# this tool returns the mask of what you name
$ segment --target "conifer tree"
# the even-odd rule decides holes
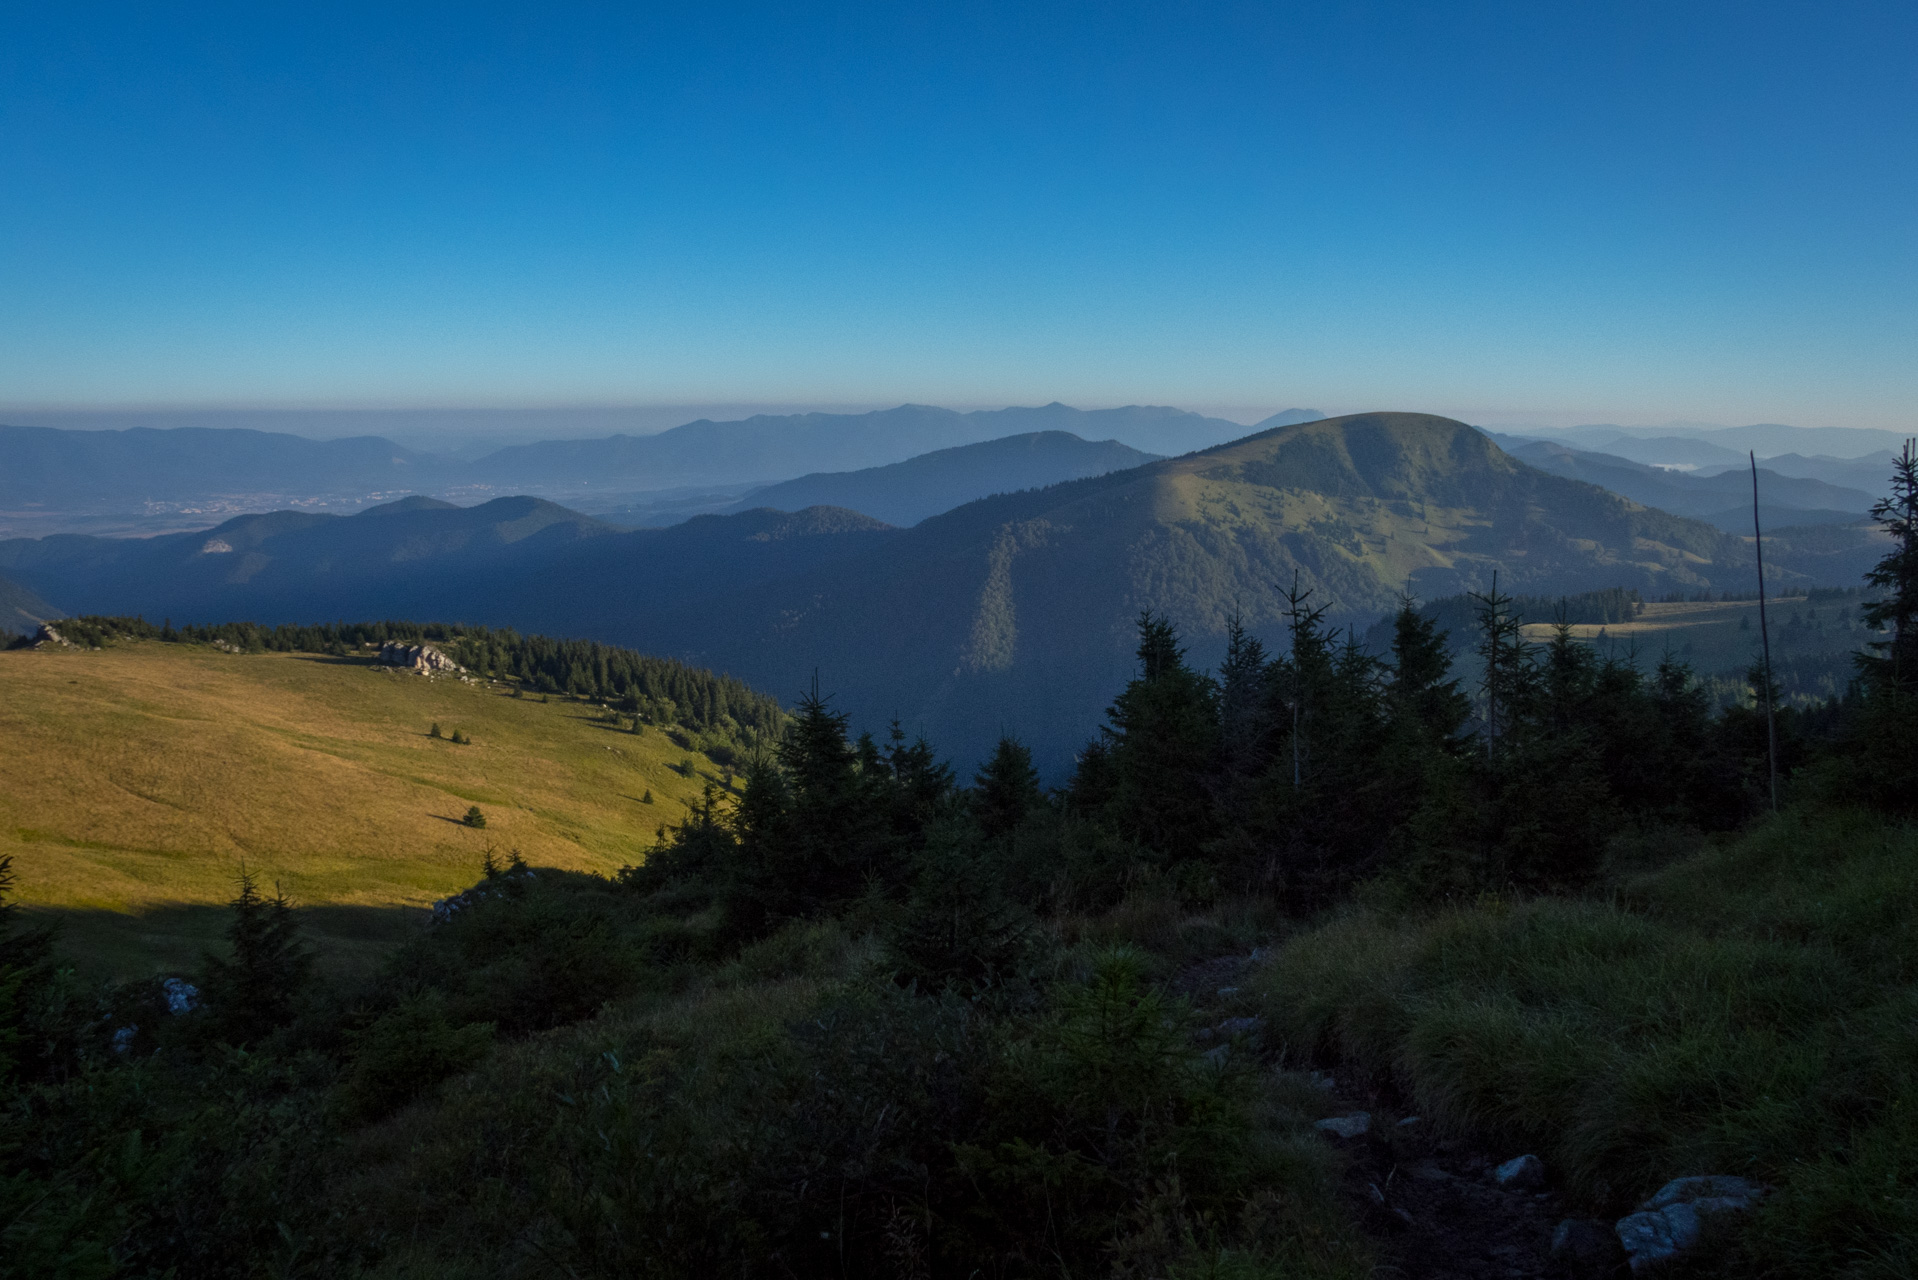
[[[1875,687],[1904,694],[1918,693],[1918,454],[1914,450],[1918,441],[1908,440],[1894,464],[1889,495],[1873,505],[1871,516],[1889,536],[1892,547],[1865,577],[1868,584],[1882,594],[1864,606],[1862,617],[1869,627],[1890,632],[1887,639],[1870,644],[1873,654],[1860,660],[1862,669]]]
[[[993,753],[975,775],[971,809],[982,833],[990,839],[1001,837],[1015,830],[1042,801],[1038,772],[1033,768],[1030,750],[1011,736],[1002,736]]]
[[[202,987],[220,1032],[235,1044],[251,1043],[290,1020],[311,971],[313,958],[299,937],[299,926],[290,903],[277,883],[272,899],[261,896],[254,876],[242,866],[236,898],[229,903],[232,915],[227,931],[230,960],[207,954]]]
[[[1513,598],[1500,592],[1495,571],[1489,593],[1468,593],[1475,604],[1480,637],[1477,651],[1485,666],[1481,687],[1484,710],[1486,759],[1496,759],[1501,738],[1520,713],[1520,705],[1532,687],[1532,651],[1522,638],[1522,618],[1512,609]]]
[[[831,710],[816,688],[801,699],[777,755],[791,793],[791,818],[780,856],[791,864],[791,872],[782,878],[789,889],[792,909],[809,913],[830,902],[855,896],[868,880],[897,881],[901,870],[887,857],[888,825],[876,749],[869,738],[857,745],[847,740],[848,716]]]
[[[1219,709],[1222,762],[1229,775],[1252,776],[1261,771],[1270,742],[1269,693],[1270,675],[1268,657],[1261,641],[1247,633],[1237,605],[1227,622],[1227,650],[1219,672]]]
[[[1394,620],[1391,674],[1385,688],[1383,703],[1388,729],[1395,738],[1437,750],[1449,749],[1456,741],[1471,715],[1470,699],[1451,676],[1451,660],[1446,648],[1446,637],[1435,621],[1420,615],[1409,596],[1404,596]]]
[[[1294,790],[1303,787],[1308,769],[1314,716],[1333,681],[1332,639],[1322,624],[1328,606],[1306,607],[1313,591],[1300,591],[1296,572],[1293,584],[1285,593],[1290,651],[1275,667],[1285,713],[1281,728],[1286,740],[1282,755]]]
[[[1104,732],[1112,785],[1106,811],[1121,833],[1157,852],[1177,858],[1196,854],[1210,836],[1213,824],[1208,782],[1219,750],[1216,687],[1211,679],[1193,670],[1186,662],[1175,626],[1147,610],[1139,618],[1139,674],[1113,702]]]

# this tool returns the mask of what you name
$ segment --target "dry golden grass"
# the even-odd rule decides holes
[[[241,864],[309,908],[315,937],[336,967],[366,963],[418,923],[430,901],[473,883],[487,847],[518,850],[533,864],[606,872],[642,859],[660,823],[678,821],[704,782],[666,767],[689,756],[654,727],[637,737],[594,722],[595,709],[557,700],[514,699],[501,687],[383,671],[364,662],[301,654],[233,655],[198,646],[127,642],[103,651],[0,651],[0,852],[13,854],[21,902],[63,916],[68,956],[85,967],[127,973],[187,968],[219,933]],[[471,736],[467,746],[427,736],[433,722]],[[488,817],[483,831],[457,821],[476,803]]]

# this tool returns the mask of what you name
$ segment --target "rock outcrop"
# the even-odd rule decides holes
[[[1743,1178],[1722,1175],[1686,1177],[1673,1180],[1640,1205],[1638,1211],[1618,1221],[1615,1231],[1629,1258],[1634,1276],[1655,1271],[1699,1243],[1703,1219],[1715,1214],[1751,1209],[1766,1193],[1767,1188]]]
[[[379,651],[378,661],[385,666],[412,670],[424,675],[461,673],[465,670],[435,647],[429,644],[409,645],[399,642],[386,642]]]

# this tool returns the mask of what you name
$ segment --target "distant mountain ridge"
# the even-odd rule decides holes
[[[658,489],[741,480],[777,481],[821,471],[855,470],[901,462],[921,454],[1018,435],[1061,430],[1088,440],[1114,439],[1137,450],[1163,455],[1184,453],[1239,437],[1248,430],[1240,424],[1158,405],[1084,411],[1057,402],[1045,406],[969,412],[912,404],[864,414],[761,415],[735,422],[697,421],[653,435],[545,442],[500,450],[474,462],[472,475],[483,482],[498,484],[551,484],[589,475],[600,486]],[[1319,416],[1313,410],[1287,410],[1252,429]]]
[[[358,492],[417,487],[440,482],[452,473],[445,460],[412,452],[375,436],[321,441],[245,429],[182,428],[85,431],[0,425],[0,505],[88,504],[183,499],[219,493],[307,493]]]
[[[822,505],[853,509],[893,525],[907,526],[979,498],[1105,474],[1158,460],[1161,455],[1142,452],[1113,440],[1091,442],[1065,431],[1046,431],[1013,436],[936,451],[893,464],[849,472],[816,473],[753,491],[731,509],[737,512],[763,506],[787,512]]]
[[[1510,455],[1552,473],[1597,484],[1647,506],[1712,523],[1740,535],[1750,527],[1751,477],[1745,466],[1699,475],[1551,442],[1499,436],[1491,435]],[[1875,499],[1872,493],[1815,479],[1783,475],[1768,466],[1758,468],[1760,496],[1770,523],[1830,523],[1864,519]]]
[[[1614,424],[1590,424],[1564,428],[1507,428],[1509,434],[1556,441],[1587,449],[1605,449],[1622,441],[1691,440],[1719,448],[1740,457],[1751,450],[1762,460],[1775,455],[1803,452],[1837,458],[1854,458],[1884,450],[1896,453],[1911,432],[1864,428],[1822,427],[1809,428],[1776,423],[1764,423],[1727,427],[1690,423],[1674,423],[1655,427],[1627,427]],[[1639,455],[1617,446],[1610,451],[1639,459]]]
[[[1200,666],[1217,660],[1226,618],[1236,610],[1261,639],[1283,643],[1283,588],[1296,580],[1339,621],[1367,625],[1407,590],[1429,599],[1489,585],[1540,596],[1625,586],[1648,597],[1750,588],[1754,575],[1749,540],[1527,465],[1466,424],[1427,415],[1377,412],[1275,428],[1209,449],[1098,476],[973,501],[904,529],[847,509],[817,506],[788,514],[763,508],[626,533],[532,497],[456,509],[420,498],[346,518],[279,512],[142,544],[81,536],[0,542],[0,571],[78,611],[267,622],[393,617],[490,624],[622,644],[730,673],[786,699],[806,688],[814,672],[862,727],[880,727],[895,714],[968,762],[1006,730],[1022,733],[1051,765],[1068,758],[1130,671],[1137,613],[1149,608],[1177,622]],[[1873,549],[1856,528],[1798,530],[1767,545],[1775,585],[1853,584]]]
[[[92,517],[128,516],[182,525],[178,515],[306,505],[351,510],[362,503],[409,492],[468,498],[502,491],[581,500],[688,488],[777,483],[804,475],[884,466],[933,451],[1038,431],[1066,431],[1090,440],[1116,439],[1130,447],[1161,456],[1189,451],[1246,433],[1240,424],[1169,408],[1144,406],[1087,411],[1058,404],[969,413],[912,404],[867,414],[762,415],[731,422],[698,421],[655,434],[549,441],[500,449],[473,461],[412,451],[376,435],[322,440],[243,428],[172,427],[82,430],[41,426],[0,426],[0,518],[22,532],[138,530],[141,525]],[[1314,410],[1286,410],[1262,426],[1320,416]]]

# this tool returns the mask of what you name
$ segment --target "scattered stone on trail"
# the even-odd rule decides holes
[[[1223,1066],[1230,1054],[1230,1045],[1222,1044],[1204,1052],[1201,1057],[1213,1066]]]
[[[429,644],[411,645],[389,641],[380,648],[377,661],[384,666],[414,670],[423,675],[464,672],[464,668],[455,663],[440,650]]]
[[[1310,1080],[1313,1086],[1328,1093],[1336,1089],[1336,1080],[1330,1073],[1316,1072],[1310,1074]]]
[[[1410,1176],[1424,1181],[1441,1182],[1449,1180],[1454,1176],[1429,1159],[1419,1161],[1406,1167],[1406,1171]]]
[[[1701,1217],[1723,1212],[1747,1210],[1766,1194],[1768,1188],[1743,1178],[1719,1175],[1675,1178],[1639,1206],[1639,1211],[1619,1220],[1614,1231],[1628,1256],[1633,1275],[1643,1274],[1662,1265],[1695,1246],[1701,1236]]]
[[[1638,1208],[1644,1211],[1657,1210],[1681,1203],[1691,1204],[1700,1214],[1726,1209],[1747,1209],[1764,1197],[1768,1189],[1762,1185],[1741,1177],[1720,1175],[1679,1177],[1669,1182]]]
[[[1575,1219],[1566,1219],[1558,1224],[1553,1233],[1549,1258],[1557,1274],[1569,1280],[1611,1280],[1626,1264],[1627,1256],[1616,1233],[1602,1221]]]
[[[1216,1025],[1214,1029],[1219,1035],[1226,1036],[1249,1035],[1258,1033],[1264,1026],[1264,1019],[1256,1016],[1226,1018]]]
[[[1536,1155],[1527,1154],[1515,1158],[1500,1165],[1493,1171],[1492,1178],[1500,1187],[1516,1190],[1536,1190],[1542,1188],[1545,1182],[1545,1167]]]
[[[1344,1140],[1352,1140],[1366,1135],[1370,1131],[1371,1118],[1369,1113],[1361,1111],[1344,1116],[1327,1118],[1315,1122],[1314,1128],[1320,1131]]]
[[[1398,1121],[1396,1127],[1400,1129],[1408,1129],[1421,1123],[1421,1118],[1417,1116],[1408,1116]]]
[[[1635,1213],[1618,1221],[1615,1232],[1629,1259],[1630,1267],[1634,1275],[1642,1274],[1664,1264],[1695,1245],[1700,1235],[1700,1222],[1697,1214],[1690,1205],[1676,1204],[1659,1210]]]
[[[1240,989],[1238,986],[1225,986],[1218,989],[1217,994],[1220,998],[1228,998],[1237,995]]]
[[[200,994],[197,987],[179,978],[168,978],[163,982],[162,987],[169,1013],[177,1015],[187,1013],[198,1007]]]
[[[127,1025],[116,1029],[113,1033],[111,1039],[111,1048],[114,1053],[124,1055],[130,1051],[139,1030],[138,1025]]]

